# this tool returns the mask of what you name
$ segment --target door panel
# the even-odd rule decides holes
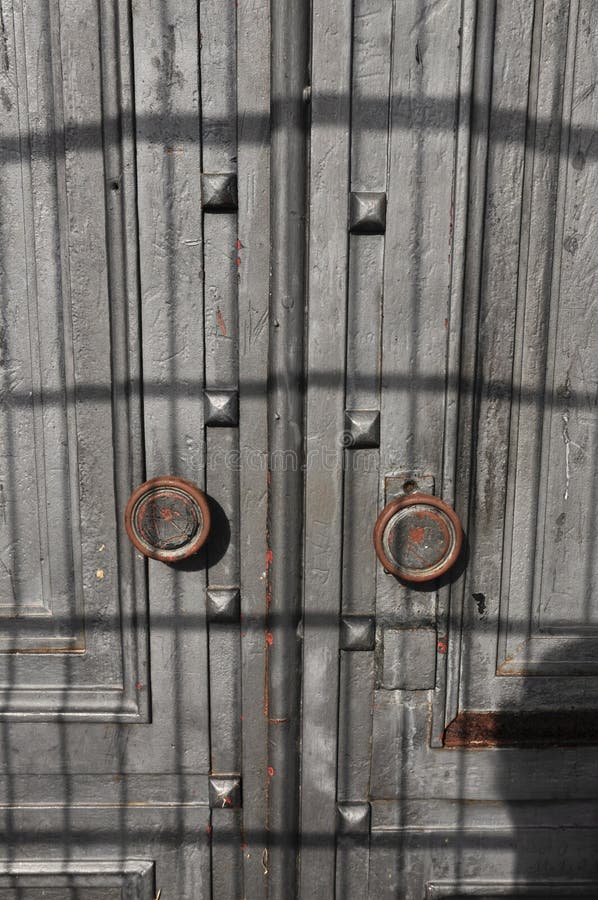
[[[136,0],[0,0],[0,102],[3,108],[0,208],[0,811],[0,896],[26,898],[320,898],[594,897],[598,892],[596,785],[598,639],[595,602],[596,356],[595,302],[597,12],[588,0],[476,3],[471,0],[315,0],[308,29],[308,3]],[[373,549],[373,524],[387,502],[420,491],[454,505],[465,529],[464,553],[440,581],[409,586],[383,570]],[[132,548],[122,521],[128,496],[143,480],[162,474],[190,479],[209,495],[213,533],[198,555],[174,566],[146,559]]]
[[[16,5],[6,24],[4,99],[10,147],[3,166],[3,450],[1,715],[5,718],[104,717],[146,721],[148,696],[134,686],[147,683],[147,651],[143,621],[146,602],[145,573],[135,569],[132,550],[121,545],[122,507],[143,463],[139,392],[128,399],[124,389],[130,378],[139,385],[139,362],[137,349],[138,311],[136,294],[126,292],[124,260],[112,251],[126,228],[126,210],[117,199],[120,190],[131,190],[131,171],[122,184],[106,182],[104,172],[118,176],[115,159],[126,150],[121,146],[102,147],[102,94],[118,96],[116,61],[105,58],[116,49],[98,45],[98,11],[78,5],[76,16],[64,9],[60,26],[57,9],[48,3],[35,10]],[[133,629],[128,624],[140,615],[140,627]],[[133,464],[119,469],[121,455]],[[71,77],[61,76],[66,65]]]
[[[3,823],[0,881],[1,896],[175,898],[241,896],[244,858],[246,891],[262,892],[266,779],[264,697],[266,581],[266,385],[268,280],[268,10],[266,4],[148,3],[1,0],[0,100],[3,104],[0,251],[2,298],[0,541],[0,801]],[[213,536],[194,559],[172,566],[145,560],[125,535],[124,512],[129,494],[143,479],[169,474],[193,480],[210,496]],[[245,794],[250,800],[242,839],[240,809]]]
[[[594,230],[592,159],[584,160],[591,142],[586,129],[596,113],[586,92],[595,68],[595,11],[583,3],[569,9],[569,4],[549,4],[522,33],[499,45],[502,13],[497,20],[495,67],[509,67],[515,55],[529,54],[530,79],[521,81],[518,98],[504,96],[506,88],[496,79],[492,108],[515,107],[513,148],[500,149],[498,112],[490,120],[487,231],[481,300],[478,381],[483,385],[473,428],[476,450],[470,595],[483,595],[482,614],[471,600],[466,604],[462,691],[462,705],[471,708],[595,708],[597,702],[594,568],[595,533],[593,491],[595,460],[595,330],[592,325],[593,303],[588,300],[588,283],[592,280],[589,244]],[[504,557],[495,553],[487,573],[475,560],[484,558],[491,545],[504,545]],[[516,175],[511,186],[496,187],[507,164]],[[543,679],[538,675],[552,676],[549,691]],[[478,678],[466,677],[475,666]],[[504,246],[501,262],[495,248]],[[500,229],[511,228],[510,239]]]
[[[306,494],[301,896],[401,897],[593,895],[598,875],[593,852],[596,822],[590,811],[596,792],[595,500],[596,330],[593,326],[595,184],[594,141],[597,20],[591,3],[475,4],[414,2],[385,8],[364,2],[315,6],[313,35],[308,385]],[[466,528],[465,552],[451,574],[436,584],[409,587],[383,571],[374,554],[370,533],[384,504],[416,488],[453,504]],[[375,226],[354,216],[367,191]],[[339,39],[333,67],[327,40]]]

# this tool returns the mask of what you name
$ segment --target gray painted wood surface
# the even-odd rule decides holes
[[[333,898],[400,898],[597,897],[598,666],[596,532],[598,351],[596,297],[598,10],[590,0],[404,0],[314,0],[312,8],[263,0],[0,1],[0,808],[0,895],[21,900]],[[410,480],[455,506],[467,532],[465,556],[445,582],[416,589],[398,583],[377,561],[370,538],[377,514]],[[133,550],[123,529],[123,507],[136,484],[158,474],[179,474],[206,489],[213,509],[213,535],[196,559],[174,567],[146,560]],[[494,724],[492,747],[473,732],[452,748],[445,736],[473,710]],[[209,392],[235,392],[239,420],[214,421]],[[361,228],[352,194],[378,195],[376,228]],[[210,178],[237,179],[226,205],[209,203]],[[563,723],[535,746],[525,724]]]

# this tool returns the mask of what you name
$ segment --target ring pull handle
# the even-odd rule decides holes
[[[421,583],[441,577],[454,565],[460,554],[463,541],[463,530],[456,512],[442,500],[432,495],[414,492],[390,501],[381,512],[376,522],[373,536],[376,553],[385,570],[407,583]]]
[[[196,554],[205,542],[210,532],[210,511],[206,495],[193,483],[175,476],[160,476],[149,480],[138,486],[129,499],[125,513],[125,524],[128,536],[138,551],[148,557],[169,563],[180,561]]]

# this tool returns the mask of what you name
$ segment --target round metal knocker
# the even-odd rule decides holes
[[[165,562],[174,562],[190,557],[198,551],[207,539],[210,529],[210,512],[206,495],[193,483],[174,476],[161,476],[149,480],[137,487],[128,501],[125,513],[125,522],[127,533],[135,547],[145,556]]]
[[[454,510],[443,501],[432,495],[415,492],[392,500],[380,513],[374,529],[374,544],[377,555],[385,570],[406,582],[423,582],[439,578],[451,568],[459,557],[463,540],[463,531],[458,517]]]

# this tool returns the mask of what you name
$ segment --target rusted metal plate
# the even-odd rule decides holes
[[[181,478],[170,476],[159,476],[143,483],[131,495],[125,513],[125,523],[128,535],[137,549],[146,556],[165,562],[174,562],[193,556],[206,541],[210,530],[210,511],[206,496],[196,485]]]
[[[551,710],[540,712],[521,713],[496,711],[466,711],[459,714],[446,728],[443,745],[447,748],[467,747],[471,748],[496,747],[515,747],[590,746],[598,745],[598,711],[582,710],[573,711]]]

